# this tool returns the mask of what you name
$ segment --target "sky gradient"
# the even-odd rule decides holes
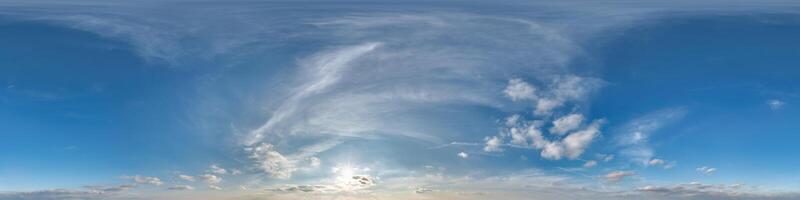
[[[629,2],[625,1],[502,2],[468,1],[141,1],[10,1],[0,1],[0,200],[51,199],[533,199],[779,200],[800,199],[800,144],[800,22],[800,3],[788,1]]]

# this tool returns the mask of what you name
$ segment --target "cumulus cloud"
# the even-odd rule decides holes
[[[637,174],[631,171],[614,171],[607,174],[603,177],[606,181],[611,182],[619,182],[625,178],[628,177],[636,175]]]
[[[502,142],[500,138],[496,136],[491,136],[493,137],[487,137],[483,140],[485,140],[485,146],[483,149],[484,151],[489,152],[501,152],[504,150],[501,148]]]
[[[163,183],[159,178],[155,177],[148,177],[136,175],[134,176],[125,176],[121,177],[124,179],[128,179],[133,180],[135,183],[140,184],[146,184],[158,186],[162,185]]]
[[[563,143],[565,147],[565,152],[567,157],[571,159],[575,159],[579,157],[588,147],[595,138],[599,136],[600,132],[600,127],[604,120],[597,120],[584,129],[570,134],[563,139]]]
[[[714,173],[718,170],[715,168],[709,167],[704,166],[696,168],[696,171],[703,173],[707,175],[715,174]]]
[[[536,98],[535,94],[536,88],[531,85],[527,83],[523,80],[518,78],[514,78],[509,80],[508,84],[504,91],[503,91],[505,95],[514,101],[533,99]]]
[[[195,181],[194,177],[189,175],[185,175],[181,174],[182,175],[178,175],[179,178],[186,181]]]
[[[579,128],[581,124],[584,119],[583,115],[579,114],[571,114],[566,116],[565,116],[553,121],[553,125],[550,130],[550,133],[555,134],[562,135],[568,132],[569,131]]]
[[[456,155],[459,157],[463,159],[465,159],[469,157],[469,156],[470,155],[465,152],[460,152]]]
[[[595,120],[590,124],[577,131],[572,132],[559,140],[558,138],[551,140],[545,137],[540,130],[539,127],[543,124],[541,120],[537,120],[526,122],[517,115],[513,115],[506,120],[506,125],[511,125],[511,127],[507,127],[507,133],[511,138],[510,144],[504,144],[502,137],[504,135],[487,137],[485,139],[484,151],[491,152],[497,152],[502,151],[501,146],[507,146],[517,148],[529,148],[541,150],[540,154],[544,159],[559,160],[565,157],[571,159],[576,159],[580,157],[590,145],[601,133],[600,129],[605,120]],[[561,122],[563,128],[570,125],[565,125]],[[579,127],[568,127],[571,130]],[[508,123],[513,120],[515,123]],[[574,121],[568,119],[564,121]],[[568,118],[576,118],[574,117],[565,117]]]
[[[205,174],[198,177],[208,184],[217,184],[221,182],[222,180],[222,178],[212,174]]]
[[[174,185],[176,186],[172,186],[167,189],[171,190],[194,190],[194,187],[187,185]]]
[[[551,81],[546,94],[536,102],[536,108],[534,113],[541,116],[546,116],[551,115],[553,110],[565,105],[567,102],[580,101],[585,100],[591,92],[595,91],[604,85],[603,81],[598,79],[592,78],[581,77],[573,75],[565,75],[563,76],[559,76]]]
[[[778,110],[782,108],[785,104],[786,103],[780,100],[774,99],[773,100],[769,100],[766,102],[770,109],[774,110]]]
[[[281,179],[286,179],[290,178],[293,172],[297,170],[296,166],[280,153],[274,149],[273,145],[266,143],[261,143],[260,145],[253,147],[246,148],[245,150],[250,153],[250,158],[257,162],[257,167],[265,172],[270,174],[271,177]]]

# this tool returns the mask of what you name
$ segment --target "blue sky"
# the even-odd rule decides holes
[[[490,3],[474,1],[408,2],[317,2],[197,1],[95,2],[6,1],[0,7],[0,199],[483,199],[487,197],[513,199],[800,199],[800,160],[793,157],[798,148],[800,81],[797,3],[788,2],[632,2]]]

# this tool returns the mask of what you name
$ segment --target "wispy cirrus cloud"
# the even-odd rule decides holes
[[[684,108],[671,108],[655,111],[630,121],[617,130],[616,145],[620,147],[620,154],[626,157],[632,161],[641,165],[646,166],[652,161],[655,153],[649,141],[651,136],[658,133],[659,129],[676,122],[683,118],[688,111]],[[660,162],[655,161],[654,165]]]

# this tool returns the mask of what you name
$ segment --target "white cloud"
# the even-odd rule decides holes
[[[622,180],[626,177],[633,176],[637,174],[631,171],[614,171],[609,173],[604,176],[605,180],[609,182],[618,182]]]
[[[715,168],[703,166],[702,167],[696,168],[696,171],[703,173],[707,175],[709,175],[713,174],[718,170]]]
[[[536,108],[534,112],[537,115],[550,115],[552,111],[553,110],[557,108],[563,106],[564,102],[557,99],[542,98],[537,100],[536,104]]]
[[[782,108],[785,104],[786,103],[780,100],[774,99],[773,100],[769,100],[767,101],[767,105],[773,110],[778,110]]]
[[[222,180],[222,178],[212,174],[205,174],[198,177],[208,184],[217,184],[221,182]]]
[[[528,136],[526,133],[519,129],[515,127],[512,127],[509,131],[511,138],[511,144],[521,146],[527,146],[528,144],[527,140]]]
[[[649,166],[656,166],[665,164],[665,161],[661,159],[651,159],[648,163]]]
[[[86,186],[85,188],[90,189],[88,190],[103,193],[113,193],[126,191],[131,189],[136,188],[136,185],[130,184],[122,184],[124,185],[108,186]]]
[[[167,189],[171,190],[194,190],[194,187],[187,185],[174,185],[176,186],[172,186]]]
[[[604,120],[595,120],[593,123],[584,129],[570,134],[563,139],[563,143],[565,147],[565,152],[567,157],[571,159],[575,159],[579,157],[585,151],[595,138],[599,136],[600,132],[600,127]]]
[[[544,145],[540,154],[543,158],[547,159],[556,160],[560,160],[564,154],[565,150],[564,151],[564,147],[561,143],[555,142],[549,142]]]
[[[553,121],[553,127],[550,128],[550,133],[553,134],[562,135],[568,132],[569,131],[579,128],[581,124],[584,119],[583,115],[579,114],[571,114],[566,116],[565,116]]]
[[[136,183],[141,184],[146,184],[158,186],[162,185],[163,183],[159,178],[155,177],[147,177],[136,175],[134,176],[125,176],[121,177],[124,179],[128,179],[132,180]]]
[[[588,160],[590,161],[586,161],[583,165],[584,168],[591,168],[596,166],[597,165],[597,161],[593,160]]]
[[[719,184],[715,185],[705,184],[698,182],[692,182],[665,186],[654,186],[650,185],[638,188],[637,190],[646,194],[655,194],[664,196],[677,198],[696,197],[699,199],[770,199],[784,199],[788,196],[778,195],[765,195],[754,192],[756,188],[754,187],[747,187],[742,184]]]
[[[195,181],[194,177],[189,175],[179,175],[178,177],[183,180],[190,181]]]
[[[664,168],[665,169],[670,169],[674,167],[678,164],[677,163],[676,161],[668,161],[670,162],[660,159],[652,159],[647,162],[647,166],[660,166]]]
[[[649,142],[650,135],[657,133],[662,128],[683,118],[687,112],[685,108],[669,108],[652,112],[628,122],[620,128],[615,131],[618,132],[616,139],[616,145],[620,147],[620,154],[632,162],[639,164],[643,166],[648,166],[655,153]]]
[[[571,159],[577,159],[583,154],[590,145],[600,134],[600,127],[606,120],[595,120],[590,124],[580,130],[572,132],[560,140],[556,139],[552,141],[546,138],[538,128],[543,122],[539,120],[528,122],[523,121],[518,115],[513,115],[508,117],[505,124],[512,126],[507,128],[508,134],[511,138],[510,144],[503,144],[502,137],[494,136],[484,138],[485,142],[484,151],[491,152],[498,152],[504,150],[500,147],[504,145],[515,148],[526,148],[541,149],[540,154],[543,158],[553,160],[559,160],[565,157]],[[564,130],[570,130],[578,128],[576,127],[569,127],[568,123],[582,120],[575,120],[576,117],[565,117],[561,124]],[[508,123],[508,119],[512,119],[513,123]],[[583,119],[582,115],[574,115],[579,117]],[[531,143],[527,144],[530,139]],[[577,123],[578,127],[581,124]]]
[[[465,159],[469,157],[469,154],[468,154],[464,152],[460,152],[456,155],[459,157],[463,159]]]
[[[309,166],[313,168],[316,168],[320,166],[321,164],[321,160],[317,157],[310,157],[307,159],[309,162]]]
[[[226,174],[228,173],[227,170],[215,164],[212,164],[210,167],[209,172],[217,174]]]
[[[608,162],[614,159],[616,157],[612,154],[596,154],[597,159],[602,160],[604,162]]]
[[[486,143],[485,142],[485,146],[483,149],[484,151],[489,152],[501,152],[504,150],[503,149],[499,147],[503,144],[502,143],[501,139],[496,136],[491,136],[493,137],[487,137],[484,139]]]
[[[209,189],[216,190],[222,190],[222,188],[218,186],[214,185],[209,185],[209,187],[208,185]]]
[[[257,167],[265,172],[270,174],[271,177],[281,179],[286,179],[290,178],[293,172],[297,170],[294,163],[290,162],[287,158],[280,153],[274,150],[274,147],[270,144],[266,143],[262,143],[255,147],[249,147],[244,150],[250,153],[250,158],[257,162]]]
[[[592,78],[580,77],[573,75],[565,75],[561,76],[558,76],[552,80],[546,94],[536,102],[536,107],[534,114],[541,116],[547,116],[551,115],[553,110],[563,106],[568,102],[581,101],[587,98],[589,94],[604,85],[604,82],[598,79]]]
[[[513,78],[508,81],[508,85],[503,92],[508,97],[515,101],[534,99],[536,98],[535,92],[536,88],[523,80],[518,78]]]

